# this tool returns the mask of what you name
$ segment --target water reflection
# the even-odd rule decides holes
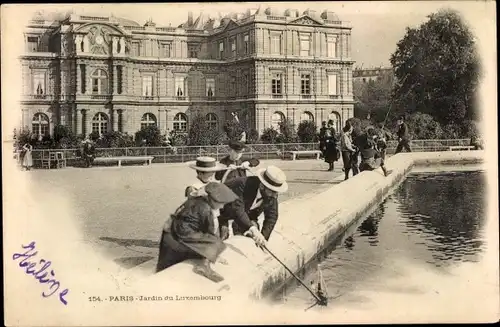
[[[408,232],[421,234],[426,241],[428,249],[432,252],[433,263],[440,267],[444,261],[476,261],[483,245],[482,236],[482,230],[484,223],[484,193],[485,183],[483,173],[476,171],[471,172],[447,173],[425,173],[410,175],[394,195],[398,203],[398,210],[401,214],[400,224],[406,225]]]
[[[446,173],[440,172],[412,174],[366,218],[355,225],[326,253],[321,256],[321,269],[331,295],[342,294],[341,298],[334,301],[348,305],[370,301],[365,298],[360,298],[360,292],[389,290],[388,283],[396,278],[404,280],[408,278],[408,286],[404,281],[397,288],[402,292],[414,282],[416,276],[408,276],[404,268],[411,264],[426,270],[431,268],[440,274],[447,274],[446,266],[466,261],[473,262],[478,261],[483,247],[484,208],[483,201],[485,182],[483,172],[468,172]],[[297,284],[288,286],[284,291],[288,299],[296,297],[298,303],[310,297]],[[316,269],[312,269],[305,279],[309,283],[317,278]]]

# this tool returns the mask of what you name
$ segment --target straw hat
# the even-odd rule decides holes
[[[261,182],[268,188],[276,192],[281,193],[286,192],[288,188],[288,185],[286,181],[286,175],[282,170],[275,166],[267,166],[269,167],[258,170],[257,175]]]
[[[213,172],[227,169],[227,167],[217,162],[214,158],[210,157],[198,157],[195,161],[189,162],[188,165],[189,167],[198,171],[209,172]]]

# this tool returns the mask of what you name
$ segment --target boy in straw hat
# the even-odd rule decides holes
[[[209,157],[199,157],[194,161],[188,163],[188,166],[196,171],[196,180],[192,182],[192,184],[186,188],[185,192],[185,196],[195,195],[196,192],[204,187],[208,182],[215,181],[214,176],[216,172],[226,169],[225,166],[217,162],[215,158]]]
[[[221,239],[225,239],[229,236],[228,219],[234,219],[232,226],[234,235],[250,234],[258,245],[264,245],[270,237],[278,218],[278,194],[287,191],[288,186],[284,172],[277,167],[270,166],[264,169],[260,169],[255,176],[242,177],[231,180],[224,183],[239,197],[236,201],[226,204],[220,212],[219,222]],[[259,231],[258,217],[264,212],[263,230]]]
[[[163,229],[160,243],[159,256],[157,266],[157,272],[188,259],[202,259],[201,264],[194,266],[194,272],[206,277],[215,282],[219,282],[225,279],[211,268],[210,263],[218,262],[224,264],[228,263],[224,260],[219,258],[220,254],[225,250],[226,246],[220,238],[214,234],[213,230],[215,218],[213,212],[218,210],[228,203],[237,199],[237,197],[228,187],[223,184],[215,182],[210,182],[204,188],[204,192],[195,197],[189,197],[166,222]]]

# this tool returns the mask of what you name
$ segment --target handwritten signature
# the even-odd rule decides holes
[[[19,267],[23,268],[28,275],[33,275],[35,279],[39,281],[40,284],[45,284],[50,285],[49,289],[50,293],[42,292],[42,297],[50,297],[58,291],[60,287],[60,282],[54,278],[56,273],[51,269],[49,274],[48,269],[51,265],[51,261],[47,261],[44,259],[39,259],[39,264],[43,265],[37,272],[35,269],[36,264],[37,266],[36,259],[34,263],[27,260],[31,258],[33,259],[38,253],[38,251],[35,251],[35,243],[33,240],[30,244],[26,245],[22,245],[22,248],[26,250],[24,253],[15,253],[12,258],[15,260],[22,259],[19,263]],[[68,302],[65,298],[69,291],[68,289],[63,289],[59,294],[59,300],[66,306]]]

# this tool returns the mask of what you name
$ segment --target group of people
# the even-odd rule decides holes
[[[354,134],[354,128],[348,120],[340,133],[340,143],[338,140],[333,125],[333,121],[329,119],[328,124],[323,122],[319,134],[320,146],[324,159],[329,165],[328,171],[334,170],[334,162],[341,157],[344,165],[343,169],[345,176],[345,180],[349,179],[349,174],[352,169],[353,176],[362,171],[381,168],[386,177],[390,172],[385,168],[385,160],[387,145],[387,141],[392,135],[382,128],[378,131],[374,128],[370,128],[360,133]],[[400,152],[404,149],[411,153],[408,125],[404,122],[404,117],[399,117],[397,121],[398,129],[397,131],[398,143],[395,154]]]
[[[243,235],[253,238],[257,246],[263,247],[269,239],[278,219],[278,195],[288,190],[285,172],[274,166],[259,169],[254,175],[249,168],[256,167],[261,163],[256,159],[242,160],[242,155],[246,146],[241,142],[234,141],[229,143],[229,155],[223,158],[218,162],[212,157],[198,157],[195,162],[189,163],[189,167],[196,171],[196,175],[192,183],[186,187],[185,192],[186,199],[174,213],[170,215],[164,225],[161,237],[157,268],[158,272],[187,259],[202,259],[200,264],[194,267],[194,272],[216,282],[222,281],[223,277],[211,268],[211,263],[227,264],[219,255],[227,248],[223,241],[230,236],[229,221],[233,220],[231,225],[233,235]],[[262,226],[259,225],[258,218],[263,212],[264,216]]]

